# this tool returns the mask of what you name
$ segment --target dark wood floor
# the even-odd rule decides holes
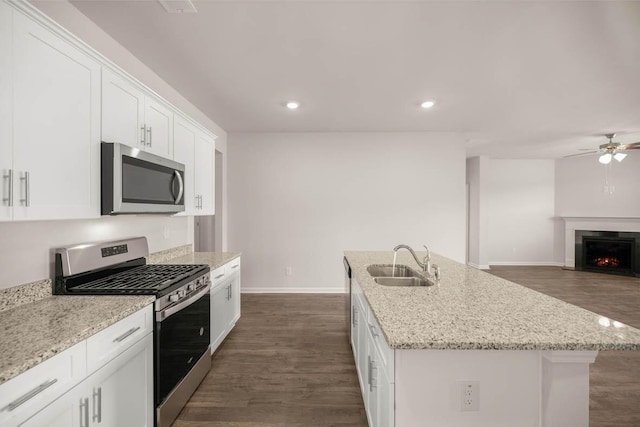
[[[265,427],[366,426],[367,422],[352,355],[345,333],[344,296],[331,294],[242,294],[242,318],[212,360],[212,369],[180,415],[174,427],[198,426]]]
[[[279,294],[242,294],[242,318],[212,360],[212,369],[180,415],[174,427],[213,426],[264,427],[367,426],[351,351],[344,335],[343,295]],[[491,273],[619,321],[640,328],[640,279],[564,270],[557,267],[492,267]],[[591,369],[590,427],[640,427],[640,352],[612,352],[601,352]]]

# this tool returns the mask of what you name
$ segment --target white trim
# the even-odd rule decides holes
[[[471,262],[467,262],[467,265],[474,268],[481,270],[490,270],[490,266],[488,265],[479,265]]]
[[[542,357],[552,363],[594,363],[598,354],[598,351],[584,350],[577,351],[573,350],[557,350],[555,351],[548,351],[542,352]]]
[[[552,266],[563,267],[566,265],[561,262],[550,261],[546,262],[542,262],[514,261],[491,261],[488,265],[503,266]]]
[[[241,293],[309,293],[332,294],[345,294],[346,292],[344,287],[334,288],[336,287],[316,288],[284,287],[253,287],[247,288],[243,286],[241,288]]]

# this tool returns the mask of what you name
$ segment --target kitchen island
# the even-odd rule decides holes
[[[379,285],[367,271],[367,266],[374,264],[393,264],[393,251],[383,252],[344,252],[352,270],[352,342],[369,421],[372,426],[519,426],[588,426],[589,382],[589,364],[593,362],[599,350],[640,350],[640,331],[631,327],[440,256],[433,255],[433,262],[441,267],[441,282],[431,287],[394,287]],[[398,252],[397,262],[421,270],[408,252]]]

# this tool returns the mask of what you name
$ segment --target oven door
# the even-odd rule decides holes
[[[121,144],[103,142],[101,146],[101,191],[102,215],[109,215],[131,213],[174,213],[184,211],[185,168],[183,164]]]
[[[179,383],[185,378],[210,346],[210,291],[208,287],[186,300],[176,304],[156,313],[155,334],[155,402],[158,407]]]

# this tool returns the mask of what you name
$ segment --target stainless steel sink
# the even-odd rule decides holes
[[[397,264],[396,263],[395,270],[391,264],[382,264],[378,265],[371,265],[366,269],[370,275],[374,277],[396,277],[400,278],[415,277],[421,278],[421,274],[415,270],[405,265]]]
[[[375,277],[374,280],[378,284],[386,286],[431,286],[435,284],[434,282],[425,278],[421,277]]]

